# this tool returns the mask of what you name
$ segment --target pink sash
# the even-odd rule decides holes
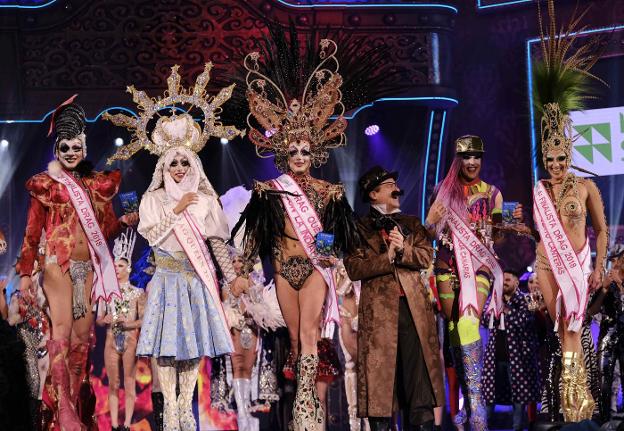
[[[87,193],[83,188],[73,177],[63,170],[57,175],[48,172],[49,176],[66,187],[73,206],[77,214],[88,241],[89,250],[94,271],[94,276],[92,294],[92,299],[96,301],[103,298],[107,303],[113,294],[121,298],[120,289],[114,266],[114,261],[110,253],[106,239],[99,225],[89,197]]]
[[[333,323],[340,323],[340,318],[335,287],[335,281],[331,268],[323,268],[316,262],[317,254],[315,242],[316,234],[322,231],[322,225],[320,220],[313,207],[310,203],[305,194],[294,180],[289,175],[285,174],[271,181],[273,185],[277,190],[286,191],[298,196],[292,196],[285,194],[282,195],[282,200],[288,216],[300,242],[302,244],[307,256],[328,285],[328,289],[325,302],[324,331],[324,336],[330,337],[333,336]]]
[[[490,270],[494,277],[492,296],[487,311],[490,316],[490,326],[493,327],[493,316],[500,317],[500,327],[504,330],[504,317],[501,313],[503,309],[503,271],[492,251],[481,242],[461,218],[452,209],[447,208],[446,221],[452,233],[454,253],[457,263],[457,269],[461,287],[459,307],[462,315],[471,308],[475,311],[479,309],[477,298],[477,285],[475,271],[475,266],[479,267],[484,266]]]
[[[219,288],[215,269],[208,249],[192,215],[186,209],[182,214],[182,218],[174,227],[174,233],[196,272],[208,291],[213,303],[219,314],[222,326],[222,331],[227,334],[229,350],[233,352],[234,348],[228,323],[222,304],[219,293]]]
[[[534,188],[534,202],[533,209],[534,219],[541,238],[552,271],[559,288],[559,292],[557,296],[557,320],[555,324],[558,325],[561,309],[561,300],[566,310],[565,319],[568,323],[568,330],[577,332],[581,329],[586,309],[588,298],[588,277],[591,272],[591,260],[589,250],[589,246],[587,242],[579,254],[577,255],[572,246],[559,219],[557,211],[541,180]]]

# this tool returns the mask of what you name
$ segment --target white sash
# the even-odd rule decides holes
[[[324,329],[324,336],[329,337],[333,336],[334,323],[339,324],[340,320],[335,285],[335,279],[330,268],[324,268],[319,265],[316,260],[318,256],[315,243],[315,236],[323,229],[322,224],[315,210],[297,183],[289,175],[285,174],[271,181],[277,190],[286,191],[295,195],[282,194],[282,200],[288,216],[300,242],[314,267],[322,276],[328,286],[325,304]]]
[[[557,315],[556,324],[558,324],[561,310],[561,300],[566,309],[565,319],[568,323],[568,331],[579,331],[582,325],[588,299],[588,271],[591,272],[591,262],[588,251],[590,246],[586,243],[582,251],[577,255],[572,246],[559,219],[557,211],[542,182],[538,181],[534,189],[534,202],[533,209],[534,219],[552,271],[559,288],[559,292],[557,296]]]
[[[89,250],[92,263],[94,270],[94,276],[92,294],[92,299],[96,301],[103,298],[107,303],[114,293],[121,298],[120,288],[115,270],[114,261],[110,253],[106,239],[99,225],[89,197],[87,193],[83,188],[73,177],[62,169],[59,174],[48,173],[49,176],[66,187],[72,204],[77,214],[88,241]]]
[[[186,210],[182,212],[182,218],[174,227],[174,233],[196,272],[208,291],[218,312],[223,327],[222,330],[227,336],[229,350],[233,352],[234,348],[229,326],[223,308],[219,293],[219,288],[215,269],[208,249],[192,215]]]
[[[493,274],[494,280],[491,299],[487,311],[490,316],[490,324],[492,328],[494,316],[500,317],[500,328],[504,328],[503,301],[503,271],[499,264],[497,259],[490,249],[481,242],[461,218],[452,209],[447,208],[446,221],[451,231],[453,239],[453,246],[461,288],[459,306],[461,315],[471,308],[478,313],[477,286],[476,277],[474,268],[484,266]]]

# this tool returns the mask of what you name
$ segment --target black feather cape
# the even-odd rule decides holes
[[[254,190],[250,201],[241,214],[241,217],[233,229],[231,237],[233,238],[245,222],[244,243],[246,254],[250,256],[258,255],[262,258],[273,258],[273,248],[285,232],[285,209],[282,203],[282,194],[288,194],[295,197],[291,192],[272,190]],[[355,223],[355,215],[346,198],[343,196],[338,199],[330,199],[322,218],[324,232],[334,234],[334,250],[338,252],[347,253],[351,252],[361,244],[360,236]]]

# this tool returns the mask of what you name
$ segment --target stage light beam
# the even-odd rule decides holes
[[[228,144],[229,142],[229,140],[225,138],[221,138],[220,141],[221,144],[224,145]]]
[[[366,128],[364,132],[367,136],[372,136],[376,134],[380,131],[380,127],[376,124],[372,124],[367,127]]]
[[[3,140],[0,140],[0,147],[2,150],[6,150],[9,146],[9,141],[5,139],[1,139]]]
[[[122,138],[118,137],[119,138],[116,138],[114,142],[115,144],[115,146],[119,147],[123,146],[124,142]]]

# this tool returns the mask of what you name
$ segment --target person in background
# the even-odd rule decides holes
[[[137,341],[145,304],[145,294],[143,290],[130,284],[131,261],[136,235],[132,230],[128,230],[115,240],[113,251],[117,276],[119,281],[121,292],[121,297],[114,296],[108,303],[100,302],[100,315],[96,321],[98,325],[107,327],[104,351],[104,362],[109,383],[109,403],[112,431],[129,431],[136,398],[136,390],[135,386],[137,357],[136,352]],[[123,369],[125,404],[125,416],[124,425],[119,426],[119,411],[120,363],[123,364]]]
[[[613,392],[613,387],[616,382],[615,375],[616,364],[619,363],[621,377],[624,363],[624,246],[617,244],[610,252],[608,258],[611,266],[602,284],[602,288],[594,294],[588,310],[589,315],[601,314],[600,327],[598,342],[598,360],[600,368],[601,383],[600,398],[600,413],[602,421],[609,421],[614,413],[612,406],[613,393],[617,396],[617,390]]]
[[[539,347],[535,322],[534,311],[530,310],[525,294],[518,289],[519,283],[519,276],[514,270],[506,269],[504,273],[503,289],[505,324],[503,328],[495,323],[489,330],[489,335],[485,355],[483,382],[485,400],[490,418],[495,404],[513,404],[513,430],[523,430],[523,416],[525,408],[528,404],[538,402],[540,391]]]

